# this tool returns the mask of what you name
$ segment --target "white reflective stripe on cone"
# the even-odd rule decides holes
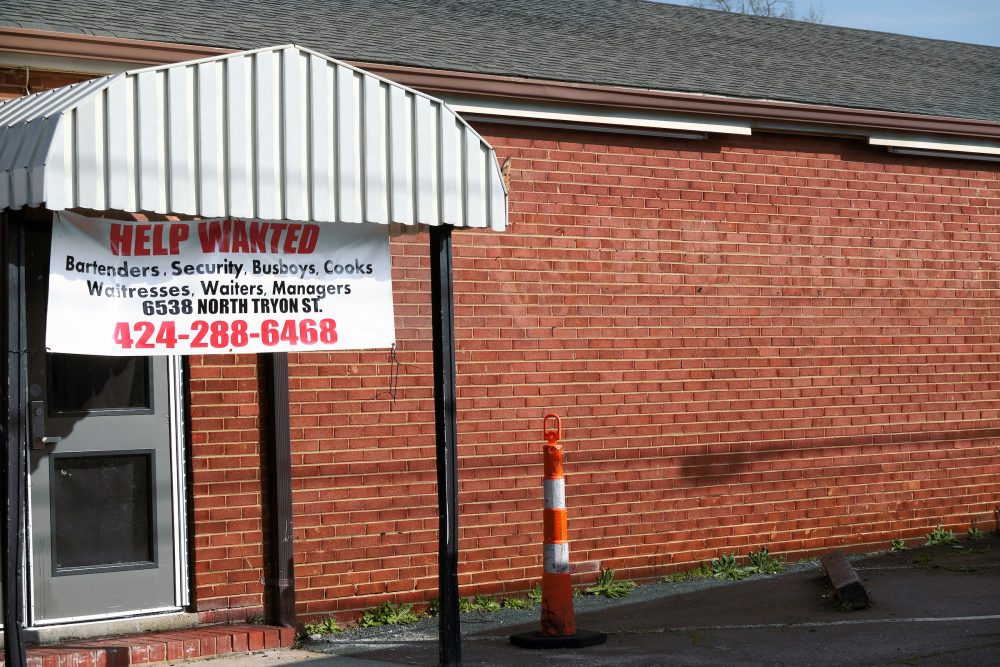
[[[569,547],[568,543],[544,544],[544,571],[548,573],[557,574],[569,573]]]
[[[563,509],[566,507],[565,500],[565,480],[561,478],[557,479],[544,479],[544,509]]]

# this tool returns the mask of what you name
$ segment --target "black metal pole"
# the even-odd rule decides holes
[[[2,525],[0,532],[2,559],[3,620],[4,654],[6,667],[24,667],[27,661],[21,635],[24,604],[24,588],[20,565],[24,524],[23,519],[24,461],[27,441],[25,411],[27,403],[26,332],[24,217],[20,212],[6,214],[2,222],[2,252],[6,267],[3,280],[6,297],[3,319],[7,352],[5,356],[6,388],[5,453],[2,478],[3,490],[3,506],[0,518]]]
[[[269,510],[267,527],[269,535],[270,576],[266,578],[267,600],[265,606],[266,622],[299,630],[295,610],[294,554],[291,479],[291,453],[288,378],[288,353],[270,353],[264,355],[263,361],[268,410],[268,473],[267,486]]]
[[[440,665],[455,666],[461,665],[461,644],[457,571],[458,567],[458,510],[457,465],[456,366],[454,324],[454,298],[452,280],[452,226],[443,225],[430,228],[430,243],[434,388],[439,520],[439,657]]]

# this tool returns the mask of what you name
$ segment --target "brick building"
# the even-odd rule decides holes
[[[509,229],[503,234],[468,229],[455,235],[454,260],[458,375],[460,552],[459,581],[463,594],[523,591],[541,574],[540,426],[543,413],[564,417],[571,556],[577,564],[615,568],[624,578],[654,578],[728,552],[766,547],[795,559],[831,548],[878,549],[894,538],[916,538],[938,525],[956,529],[992,525],[998,478],[998,213],[1000,209],[1000,49],[714,12],[639,1],[525,2],[289,2],[243,9],[203,0],[119,5],[98,0],[85,4],[39,1],[0,6],[0,96],[13,97],[140,66],[177,62],[294,41],[449,102],[509,163]],[[299,619],[354,612],[384,602],[425,602],[436,596],[438,540],[427,240],[419,234],[391,241],[396,350],[290,354],[288,364],[295,600]],[[187,612],[201,622],[236,621],[262,614],[270,602],[268,475],[279,476],[268,456],[271,403],[262,359],[248,354],[193,357],[178,365],[180,386],[171,408],[183,426],[185,530],[178,532],[176,586],[151,617]],[[27,626],[74,621],[32,618],[29,608]],[[94,616],[135,616],[134,608]]]

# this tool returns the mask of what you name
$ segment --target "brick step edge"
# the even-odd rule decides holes
[[[293,629],[270,626],[240,624],[197,627],[186,629],[90,640],[78,640],[52,645],[27,648],[27,667],[118,667],[202,658],[269,649],[292,647],[296,635]]]

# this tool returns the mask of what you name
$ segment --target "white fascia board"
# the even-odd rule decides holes
[[[989,155],[1000,156],[1000,143],[988,141],[979,141],[967,139],[957,139],[932,135],[870,135],[869,140],[870,145],[926,151],[935,151],[956,154],[968,153],[970,158],[974,155]]]
[[[752,131],[750,121],[722,121],[687,115],[646,112],[639,110],[609,110],[585,106],[539,104],[492,99],[480,99],[454,95],[440,95],[453,110],[461,114],[484,116],[501,120],[507,117],[511,120],[621,127],[625,129],[647,129],[663,131],[674,131],[744,135],[750,135]]]

